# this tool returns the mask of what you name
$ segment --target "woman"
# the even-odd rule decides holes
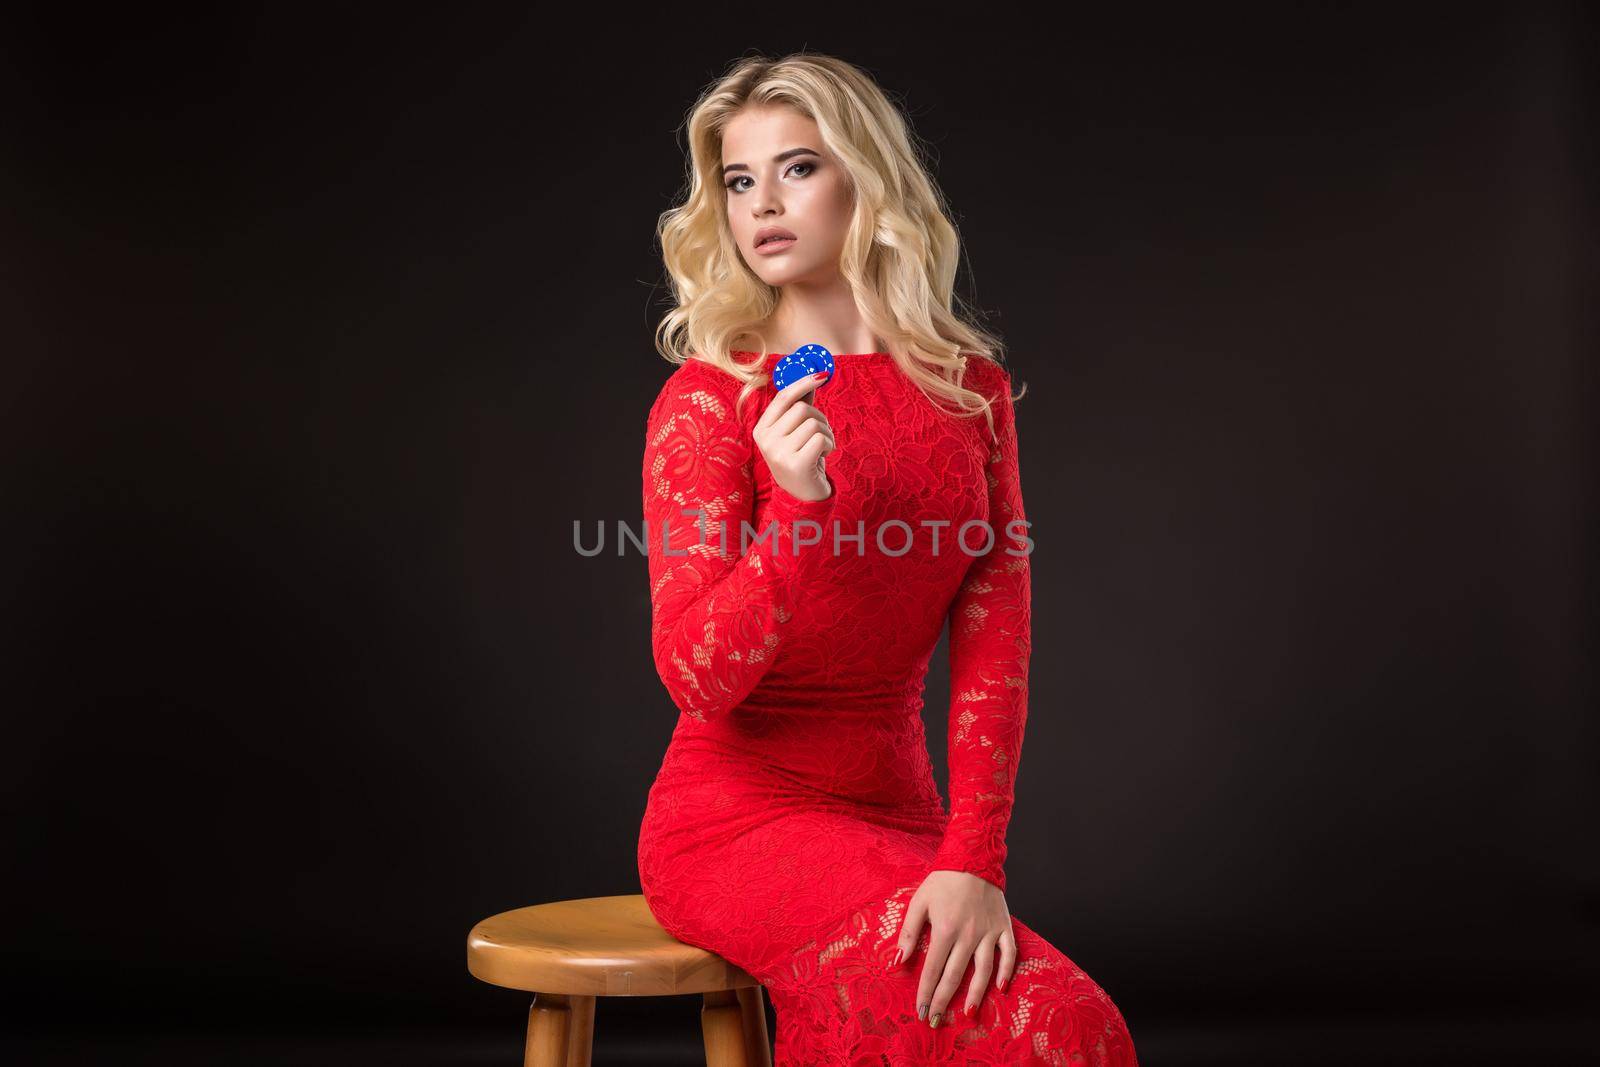
[[[690,115],[691,177],[686,203],[664,215],[659,235],[678,305],[662,321],[657,345],[676,366],[649,412],[643,468],[655,666],[681,714],[643,815],[638,852],[641,887],[654,916],[678,939],[716,952],[762,981],[775,1007],[778,1064],[1137,1064],[1130,1034],[1111,998],[1065,955],[1008,913],[1003,862],[1026,711],[1031,579],[1009,376],[993,357],[999,344],[950,310],[959,241],[897,109],[859,68],[823,55],[742,61],[703,96]],[[926,669],[946,618],[950,625],[949,815],[934,784],[920,713]],[[834,376],[774,389],[771,372],[781,356],[809,342],[837,352]]]

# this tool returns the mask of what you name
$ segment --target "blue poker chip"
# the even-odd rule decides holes
[[[806,344],[780,359],[773,369],[773,380],[775,388],[780,390],[808,376],[824,371],[829,376],[818,384],[818,389],[830,383],[835,370],[834,357],[825,347],[817,344]]]

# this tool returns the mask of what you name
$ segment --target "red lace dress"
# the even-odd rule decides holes
[[[930,935],[925,924],[916,954],[898,969],[891,965],[907,902],[932,869],[972,872],[1005,889],[1006,838],[1026,714],[1031,633],[1029,572],[1023,516],[1009,374],[991,360],[970,356],[965,384],[995,399],[995,439],[981,415],[966,420],[937,409],[886,353],[840,355],[834,378],[812,400],[828,416],[838,448],[825,459],[832,496],[804,502],[775,485],[751,428],[774,394],[769,372],[781,354],[734,353],[738,360],[763,359],[768,381],[736,411],[737,380],[694,358],[674,370],[649,413],[643,470],[655,666],[680,713],[644,813],[637,849],[641,887],[653,915],[677,939],[714,951],[760,980],[774,1004],[776,1064],[893,1066],[928,1063],[1136,1065],[1126,1022],[1105,991],[1058,949],[1012,916],[1018,956],[1014,978],[1002,993],[988,987],[975,1019],[963,1015],[972,966],[937,1029],[917,1017],[915,998]],[[946,618],[951,626],[950,813],[946,815],[933,777],[921,715],[926,672]]]

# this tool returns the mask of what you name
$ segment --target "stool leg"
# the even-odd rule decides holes
[[[747,1046],[747,1062],[754,1067],[771,1067],[772,1051],[768,1037],[767,1021],[765,1012],[763,987],[758,985],[741,988],[737,991],[743,1015],[743,1028]]]
[[[593,1032],[596,1000],[595,996],[573,995],[568,997],[571,1022],[569,1032],[566,1067],[591,1067]]]
[[[525,1067],[566,1067],[572,1027],[572,1018],[568,998],[562,995],[537,993],[530,1008],[525,1049]]]
[[[702,1012],[702,1025],[707,1067],[750,1067],[747,1059],[748,1051],[743,1032],[743,1012],[735,991],[723,990],[704,993]]]

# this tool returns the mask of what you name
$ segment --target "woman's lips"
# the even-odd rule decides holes
[[[764,242],[755,248],[756,254],[771,255],[785,251],[797,243],[797,238],[781,238]]]

